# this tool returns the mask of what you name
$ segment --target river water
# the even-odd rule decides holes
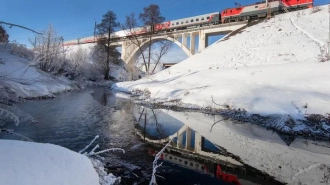
[[[100,145],[100,149],[115,148],[123,148],[127,153],[115,152],[103,153],[104,161],[112,172],[122,177],[122,184],[148,184],[152,169],[153,155],[163,147],[167,142],[158,142],[162,139],[172,138],[171,144],[162,157],[164,162],[158,173],[158,184],[230,184],[229,181],[215,178],[218,164],[228,175],[236,176],[241,184],[282,184],[273,180],[271,176],[263,174],[244,164],[232,154],[228,154],[226,150],[216,144],[187,125],[186,120],[190,123],[195,121],[189,113],[182,112],[180,113],[167,110],[160,110],[141,107],[128,98],[120,98],[124,95],[111,91],[106,88],[101,87],[78,91],[74,91],[58,95],[53,99],[29,101],[17,105],[21,110],[31,115],[37,122],[33,123],[28,121],[22,122],[17,126],[7,125],[6,127],[37,142],[56,144],[78,152],[86,146],[96,135],[100,136],[96,143]],[[22,139],[16,136],[0,133],[0,139]],[[238,129],[251,130],[255,126],[244,126],[244,128],[234,128]],[[253,137],[261,137],[263,132],[257,131]],[[180,117],[186,118],[180,121]]]

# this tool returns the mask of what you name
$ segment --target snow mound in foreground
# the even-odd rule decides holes
[[[0,146],[1,150],[0,155],[0,184],[7,185],[16,185],[20,184],[29,185],[57,185],[61,184],[76,185],[99,185],[99,177],[94,169],[90,160],[85,156],[74,152],[62,147],[50,144],[45,144],[8,140],[0,140]]]
[[[217,42],[201,52],[174,66],[155,75],[147,77],[137,81],[131,82],[117,83],[111,87],[115,89],[128,92],[145,92],[147,99],[157,103],[178,102],[182,106],[191,105],[206,108],[220,108],[243,109],[250,113],[265,115],[279,115],[288,114],[297,119],[303,118],[305,114],[323,114],[330,113],[330,86],[329,82],[330,62],[321,63],[319,58],[324,55],[329,30],[327,6],[321,6],[321,11],[314,13],[309,9],[283,14],[245,29],[226,40]]]

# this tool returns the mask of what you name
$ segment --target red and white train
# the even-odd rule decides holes
[[[272,16],[273,15],[284,13],[288,11],[292,11],[310,8],[312,8],[315,0],[268,0],[268,8],[266,2],[266,1],[259,2],[244,6],[240,6],[236,2],[237,6],[233,8],[229,8],[225,9],[220,12],[215,12],[197,16],[174,20],[154,25],[154,31],[157,32],[168,32],[179,30],[188,29],[190,28],[207,26],[211,25],[224,24],[232,22],[236,22],[249,20],[253,20],[261,18],[265,18],[269,10]],[[92,43],[96,41],[95,37],[86,37],[79,39],[68,41],[63,44],[66,46],[71,45],[88,43]],[[126,37],[130,36],[127,31],[122,31],[114,32],[113,37]],[[140,27],[141,28],[136,28],[134,34],[142,35],[147,33],[148,28]]]

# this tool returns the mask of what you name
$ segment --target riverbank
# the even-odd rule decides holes
[[[108,185],[116,183],[121,179],[105,172],[100,162],[96,163],[94,159],[92,163],[85,155],[77,153],[56,145],[48,144],[48,145],[35,142],[29,142],[6,140],[0,139],[1,150],[6,151],[0,158],[0,170],[5,177],[0,177],[0,184],[29,184],[33,185],[54,184],[95,184]],[[108,81],[101,81],[97,82],[77,80],[70,80],[63,76],[59,76],[48,73],[29,65],[31,62],[31,57],[27,56],[23,56],[17,53],[14,54],[10,44],[3,48],[0,44],[0,126],[0,134],[7,134],[19,135],[14,139],[20,139],[25,138],[24,133],[16,133],[14,124],[19,127],[20,122],[36,123],[37,121],[27,113],[20,110],[15,104],[27,100],[43,99],[54,98],[57,94],[61,93],[85,88],[91,86],[108,86],[114,82]],[[8,129],[11,127],[15,129]]]
[[[203,51],[159,73],[136,81],[117,83],[111,86],[112,89],[131,93],[147,103],[157,105],[185,108],[189,108],[210,110],[238,119],[258,122],[262,121],[264,126],[269,127],[281,132],[309,136],[330,138],[330,84],[326,79],[330,78],[330,62],[321,62],[324,58],[327,45],[327,35],[324,30],[329,30],[327,6],[321,6],[320,11],[314,12],[310,9],[279,15],[256,25],[247,28],[226,40],[220,41],[210,46]]]
[[[322,6],[318,12],[310,9],[279,15],[256,25],[247,28],[226,40],[220,41],[187,59],[159,73],[136,81],[117,83],[111,86],[112,89],[129,93],[146,104],[154,106],[203,110],[226,116],[235,120],[254,123],[277,131],[295,136],[300,135],[310,138],[321,138],[329,140],[330,136],[330,84],[328,80],[330,76],[330,64],[327,57],[327,30],[329,30],[328,17],[328,6]],[[240,156],[244,162],[269,174],[273,174],[277,180],[291,184],[329,184],[329,167],[328,156],[310,154],[300,154],[299,149],[288,156],[285,151],[292,150],[289,146],[282,151],[282,145],[276,152],[268,146],[267,142],[255,142],[235,134],[229,130],[224,135],[223,128],[219,127],[219,132],[213,135],[213,140],[221,146],[228,147],[229,151]],[[199,132],[207,134],[211,127],[199,119],[198,125],[206,129]],[[264,162],[260,163],[258,158],[264,153],[263,157]],[[274,166],[278,163],[282,164],[278,166]]]
[[[56,94],[73,90],[82,89],[92,86],[108,86],[114,82],[111,81],[100,81],[94,82],[80,79],[74,80],[70,80],[66,77],[52,74],[42,71],[28,64],[31,63],[31,57],[23,56],[12,52],[11,46],[12,47],[9,43],[6,47],[1,44],[0,55],[0,97],[9,101],[15,102],[19,99],[39,99],[54,98]]]

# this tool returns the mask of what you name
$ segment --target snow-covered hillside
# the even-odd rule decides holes
[[[189,107],[243,109],[250,113],[265,115],[281,115],[288,114],[297,119],[303,118],[307,114],[323,114],[330,113],[330,80],[330,62],[320,63],[320,57],[324,58],[327,47],[329,25],[328,6],[323,6],[319,12],[313,13],[311,9],[283,14],[247,28],[235,35],[218,42],[201,52],[174,66],[155,75],[133,82],[116,83],[112,88],[128,92],[145,92],[149,101],[160,103],[170,103],[177,102],[178,106]]]
[[[56,77],[56,79],[53,75],[40,71],[35,68],[28,65],[31,59],[22,58],[11,53],[10,45],[5,46],[0,44],[0,89],[5,88],[10,89],[11,92],[15,92],[17,96],[24,98],[31,98],[45,96],[55,96],[52,94],[69,90],[73,88],[70,81],[63,77]]]
[[[80,50],[79,52],[83,52],[86,56],[87,58],[87,62],[92,63],[94,63],[95,62],[93,58],[93,51],[96,44],[94,43],[88,43],[90,44],[73,45],[69,46],[65,46],[64,48],[66,52],[66,57],[70,58],[70,55],[74,55]],[[117,64],[111,64],[110,69],[110,76],[111,76],[118,81],[124,81],[128,80],[128,77],[129,75],[126,69],[126,65],[123,61],[119,61],[119,63]]]

